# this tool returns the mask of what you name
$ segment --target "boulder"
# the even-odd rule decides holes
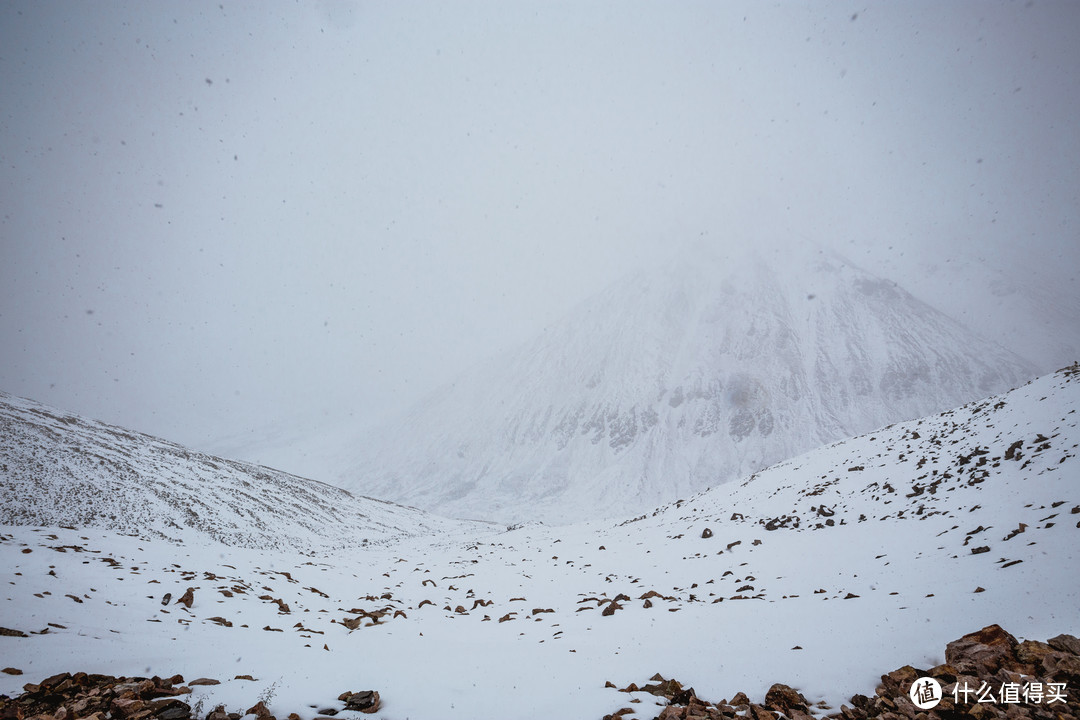
[[[946,646],[946,662],[954,667],[961,673],[984,677],[993,674],[1003,667],[1017,667],[1016,652],[1019,644],[1016,638],[995,624],[951,642]]]
[[[808,711],[806,698],[797,691],[787,685],[776,683],[770,687],[765,696],[765,706],[771,709],[789,716],[791,710]]]
[[[880,676],[882,684],[886,690],[886,694],[891,697],[907,694],[912,683],[923,674],[910,665],[906,665],[885,675]]]
[[[345,697],[346,710],[352,710],[367,714],[371,714],[377,712],[381,704],[378,691],[368,690],[350,693]]]
[[[770,710],[760,705],[751,703],[749,711],[746,716],[749,720],[776,720],[777,716]]]
[[[253,706],[246,710],[245,715],[255,715],[260,720],[268,719],[273,717],[269,710],[263,701],[261,699]]]
[[[1062,634],[1048,640],[1047,643],[1050,647],[1061,652],[1073,655],[1080,656],[1080,639],[1068,634]]]
[[[181,604],[190,609],[194,600],[194,588],[188,587],[184,594],[177,600],[175,604]]]
[[[148,708],[153,716],[159,720],[186,720],[191,717],[191,707],[187,704],[175,698],[169,698],[167,699],[157,700],[149,703]]]

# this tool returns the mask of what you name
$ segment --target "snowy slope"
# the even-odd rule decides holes
[[[14,571],[0,601],[1,624],[28,637],[0,637],[6,664],[25,672],[19,677],[0,676],[0,693],[16,693],[24,682],[76,669],[116,674],[210,676],[223,684],[197,688],[185,701],[243,711],[261,696],[278,718],[295,711],[308,720],[327,708],[341,710],[340,693],[375,688],[384,699],[380,718],[598,718],[639,699],[634,718],[655,716],[654,696],[605,688],[643,682],[657,672],[693,686],[701,698],[722,699],[743,691],[759,702],[772,682],[785,682],[834,710],[853,693],[872,695],[882,673],[908,663],[922,669],[941,663],[944,643],[995,622],[1023,640],[1079,633],[1080,478],[1080,367],[1075,366],[1002,395],[823,447],[756,474],[624,521],[551,527],[532,522],[512,530],[467,528],[437,536],[403,538],[363,552],[316,557],[132,539],[101,531],[0,527],[0,563]],[[190,609],[175,600],[192,587]]]
[[[833,440],[942,409],[1018,385],[1034,374],[1021,358],[973,334],[888,281],[862,272],[832,253],[808,251],[717,257],[702,251],[636,275],[613,286],[520,350],[487,363],[418,405],[390,435],[373,461],[331,480],[346,487],[450,515],[515,521],[539,518],[555,522],[631,513],[726,481]]]
[[[190,541],[203,536],[228,545],[261,548],[320,549],[354,547],[403,535],[443,531],[455,524],[420,511],[350,494],[344,490],[266,468],[197,453],[167,441],[56,410],[0,392],[0,524],[97,526],[135,535]]]

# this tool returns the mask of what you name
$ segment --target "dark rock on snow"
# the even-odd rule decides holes
[[[191,706],[177,697],[191,694],[190,685],[217,685],[220,681],[204,678],[194,680],[186,686],[181,675],[165,678],[118,677],[79,672],[59,674],[35,683],[27,683],[22,694],[14,699],[0,694],[0,720],[177,720],[238,720],[245,715],[253,715],[259,720],[277,720],[261,699],[244,712],[230,712],[220,705],[204,715],[195,714]],[[376,712],[380,709],[379,693],[375,691],[347,692],[339,697],[345,704],[345,709],[368,714]],[[291,713],[287,720],[299,720],[299,714]],[[319,711],[329,715],[338,711]]]
[[[812,715],[807,699],[797,690],[779,683],[770,686],[762,705],[754,703],[741,691],[729,701],[709,702],[697,697],[693,688],[685,688],[675,679],[664,680],[659,674],[650,679],[656,682],[639,687],[632,683],[620,692],[646,692],[666,699],[669,704],[652,720],[733,720],[740,715],[750,720],[811,720],[815,715],[823,720],[1064,720],[1080,717],[1080,702],[1070,696],[1080,690],[1080,638],[1061,634],[1045,643],[1028,640],[1021,642],[997,625],[991,625],[947,644],[946,663],[926,670],[905,666],[883,675],[873,697],[856,694],[838,711],[822,717],[820,709]],[[942,686],[943,696],[936,707],[921,711],[908,696],[914,682],[923,677],[933,677]],[[1015,686],[1019,701],[1004,702],[1000,694],[1002,686]],[[993,700],[976,698],[976,691],[985,684],[993,694]],[[953,688],[965,685],[972,693],[966,701],[961,692],[954,701]],[[603,720],[617,720],[630,713],[625,708],[607,716]]]

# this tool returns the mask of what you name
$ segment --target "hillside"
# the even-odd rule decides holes
[[[189,543],[210,540],[237,547],[318,550],[356,547],[403,536],[445,531],[455,523],[409,508],[355,495],[335,487],[263,467],[201,454],[167,441],[50,408],[0,392],[0,524],[19,525],[96,527],[134,535]]]

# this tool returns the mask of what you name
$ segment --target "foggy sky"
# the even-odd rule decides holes
[[[1015,291],[1050,293],[1059,318],[1080,305],[1075,274],[1080,265],[1080,55],[1075,42],[1080,6],[1075,2],[725,3],[566,2],[81,3],[32,1],[0,4],[0,389],[205,449],[274,427],[307,433],[331,422],[378,423],[466,366],[534,334],[620,275],[699,237],[715,243],[816,242],[836,247],[870,271],[883,272],[987,332]],[[1051,350],[1033,347],[1027,357],[1040,365],[1059,361]]]

